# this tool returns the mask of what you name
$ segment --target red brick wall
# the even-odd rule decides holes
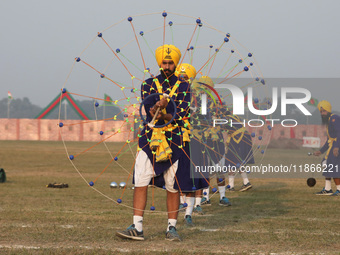
[[[35,119],[0,119],[0,140],[30,140],[53,141],[61,140],[61,136],[66,141],[98,141],[105,139],[110,142],[124,142],[127,140],[132,140],[134,132],[131,130],[133,118],[129,118],[129,123],[127,124],[123,121],[92,121],[70,120],[64,121],[64,125],[61,129],[58,124],[58,120],[43,119],[39,120]],[[252,142],[255,144],[265,144],[271,139],[293,138],[302,140],[303,136],[320,137],[322,145],[326,140],[325,127],[317,125],[299,125],[293,128],[287,127],[283,127],[280,125],[275,125],[272,130],[268,130],[267,126],[259,128],[248,128],[250,133],[254,132],[256,135]],[[120,129],[121,132],[114,135],[112,135]],[[101,131],[105,132],[102,136],[98,133]],[[262,140],[257,139],[262,136]]]
[[[65,121],[63,127],[59,127],[58,120],[42,119],[41,120],[35,119],[0,119],[0,140],[30,140],[53,141],[57,141],[63,139],[66,141],[99,141],[103,139],[108,139],[105,141],[116,142],[126,141],[133,138],[133,133],[130,129],[132,125],[127,124],[123,121],[92,121],[70,120]],[[120,129],[121,132],[114,135],[112,135]],[[102,136],[98,133],[101,131],[105,132]]]

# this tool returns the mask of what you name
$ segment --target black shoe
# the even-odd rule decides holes
[[[130,239],[134,240],[143,241],[144,239],[143,231],[140,232],[136,229],[134,224],[133,224],[130,226],[125,230],[121,231],[117,231],[116,234],[118,237],[126,239]]]
[[[165,239],[169,241],[181,241],[181,239],[178,234],[175,227],[174,226],[170,226],[169,229],[170,230],[166,232],[166,237]]]
[[[252,186],[249,181],[248,183],[242,186],[240,190],[242,192],[248,190],[252,188]]]

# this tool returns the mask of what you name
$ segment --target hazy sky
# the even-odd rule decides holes
[[[252,49],[261,68],[264,77],[277,78],[340,78],[339,63],[340,50],[339,21],[340,2],[336,0],[325,0],[321,1],[309,0],[260,0],[230,1],[226,0],[212,1],[203,0],[187,1],[179,0],[164,1],[154,0],[150,1],[68,0],[51,1],[47,0],[1,0],[0,5],[0,26],[1,32],[0,49],[0,99],[7,97],[7,90],[11,91],[14,98],[28,97],[32,103],[41,106],[46,106],[60,91],[73,63],[74,57],[81,52],[97,32],[129,16],[145,13],[160,12],[164,10],[202,18],[218,29],[229,32],[236,36],[238,40]],[[340,93],[340,84],[333,84],[332,90],[323,91],[322,86],[313,89],[312,96],[317,97],[327,98],[335,105],[339,105],[337,98]]]

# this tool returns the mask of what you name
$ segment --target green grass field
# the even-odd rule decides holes
[[[116,166],[110,168],[98,178],[95,187],[106,196],[96,192],[85,183],[68,160],[62,142],[0,141],[0,166],[6,170],[7,182],[0,184],[0,254],[205,254],[224,253],[241,254],[256,253],[313,254],[317,253],[340,254],[340,226],[339,221],[340,197],[317,196],[313,194],[323,188],[324,182],[321,174],[296,173],[292,174],[269,175],[249,174],[254,188],[246,192],[226,193],[233,205],[227,208],[218,207],[218,194],[212,197],[212,206],[203,208],[206,214],[202,216],[193,216],[195,227],[189,228],[184,225],[182,213],[179,217],[177,228],[184,242],[170,243],[164,239],[167,216],[162,212],[146,213],[144,220],[144,233],[146,238],[145,242],[135,242],[118,239],[115,235],[116,230],[126,228],[132,222],[132,212],[130,208],[118,205],[114,201],[122,195],[122,189],[110,189],[110,181],[126,181],[128,174]],[[94,180],[104,168],[110,158],[104,148],[98,147],[91,152],[80,156],[75,161],[79,170],[83,172],[85,180]],[[307,150],[290,150],[268,149],[262,164],[317,164],[322,159],[307,156]],[[157,211],[165,211],[165,191],[157,189],[154,193],[154,199]],[[131,207],[133,190],[130,181],[123,197],[123,204]],[[68,152],[76,152],[90,146],[90,143],[67,143]],[[125,153],[118,161],[130,171],[133,158]],[[69,183],[69,188],[60,189],[46,188],[47,183]],[[306,184],[306,179],[312,176],[317,178],[317,185],[310,189]],[[109,151],[117,150],[123,144],[109,144]],[[238,189],[241,185],[241,179],[237,178],[235,182]],[[150,208],[152,192],[150,188],[148,209]]]

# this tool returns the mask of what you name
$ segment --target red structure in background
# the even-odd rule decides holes
[[[72,96],[65,90],[64,91],[66,92],[63,92],[51,101],[51,103],[42,110],[35,118],[38,119],[42,119],[47,117],[53,110],[54,109],[65,100],[69,101],[68,102],[79,116],[81,119],[85,120],[89,120],[89,118],[86,114],[76,102]]]

